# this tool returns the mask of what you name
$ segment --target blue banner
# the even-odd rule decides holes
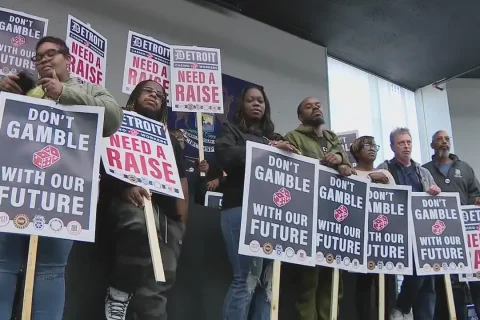
[[[214,150],[215,138],[220,131],[222,123],[228,122],[232,122],[236,109],[237,104],[236,100],[243,88],[250,86],[259,86],[252,83],[224,74],[222,74],[224,114],[214,114],[202,113],[204,153],[205,159],[211,163],[215,163]],[[168,129],[179,129],[183,131],[185,140],[185,148],[184,155],[188,157],[197,159],[199,154],[198,149],[198,139],[196,123],[196,112],[173,112],[169,109],[168,122]]]

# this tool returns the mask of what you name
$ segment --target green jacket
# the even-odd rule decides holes
[[[121,125],[123,118],[123,112],[121,107],[117,103],[113,97],[106,89],[101,86],[89,83],[75,77],[72,77],[64,83],[63,91],[58,102],[64,105],[79,105],[96,106],[104,108],[104,117],[103,136],[107,137],[115,133]],[[27,96],[40,98],[44,98],[45,95],[41,87],[36,87],[27,93]]]
[[[325,156],[316,133],[314,132],[313,127],[301,124],[298,128],[293,131],[291,131],[285,135],[285,139],[301,151],[302,155],[312,158],[321,159]],[[328,130],[323,130],[322,135],[327,141],[327,147],[329,152],[341,155],[342,159],[342,164],[345,165],[352,166],[349,161],[349,159],[344,150],[336,134]]]

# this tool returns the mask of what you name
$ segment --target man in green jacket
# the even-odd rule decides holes
[[[324,267],[309,267],[285,263],[282,267],[282,281],[285,285],[282,289],[282,294],[290,296],[283,299],[287,303],[279,303],[284,306],[293,298],[294,306],[287,313],[293,312],[284,319],[307,320],[330,320],[331,290],[333,269]],[[341,176],[348,176],[354,173],[348,157],[344,151],[338,137],[331,131],[322,129],[322,125],[325,123],[319,100],[313,97],[308,97],[301,102],[297,110],[298,118],[302,124],[296,129],[286,134],[285,139],[298,149],[305,156],[319,159],[321,164],[339,171]],[[282,319],[284,314],[282,310]]]

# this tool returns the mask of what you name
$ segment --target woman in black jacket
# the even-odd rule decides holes
[[[223,188],[223,206],[221,227],[234,277],[224,302],[223,313],[223,320],[270,319],[271,265],[267,270],[267,265],[262,258],[251,257],[238,254],[242,211],[246,153],[246,141],[250,141],[275,146],[283,150],[298,152],[292,145],[282,139],[280,135],[274,133],[274,125],[270,117],[270,105],[263,88],[253,87],[243,89],[238,100],[237,112],[234,121],[234,125],[225,123],[216,140],[215,149],[217,161],[227,175]]]

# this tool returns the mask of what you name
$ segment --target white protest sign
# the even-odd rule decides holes
[[[317,265],[357,272],[367,272],[367,238],[368,230],[367,226],[368,218],[367,206],[369,187],[369,180],[355,176],[343,177],[339,175],[337,171],[324,166],[318,165],[318,216],[316,242],[316,261]]]
[[[318,160],[284,152],[277,148],[247,141],[244,193],[242,211],[242,221],[240,235],[239,254],[274,259],[302,265],[314,265],[314,250],[316,219],[316,197],[317,193],[316,176],[316,167]]]
[[[148,79],[160,83],[167,93],[167,101],[170,101],[170,48],[168,44],[139,33],[129,31],[126,53],[122,91],[123,93],[130,94],[138,83]]]
[[[37,99],[3,92],[0,95],[0,146],[4,151],[0,157],[2,180],[0,184],[0,232],[18,233],[93,242],[95,237],[96,210],[98,193],[98,181],[103,129],[104,109],[93,106],[62,106],[53,101]],[[10,153],[4,150],[15,150],[15,157]]]
[[[105,148],[102,157],[106,173],[126,182],[149,189],[150,191],[165,194],[174,197],[183,199],[184,197],[179,175],[177,164],[171,141],[169,132],[164,124],[130,111],[124,111],[124,116],[122,124],[118,131],[110,137],[104,139]]]
[[[106,73],[107,39],[87,24],[68,14],[66,43],[70,50],[71,56],[71,72],[83,80],[98,85],[105,86]]]
[[[219,113],[224,114],[221,62],[220,49],[185,46],[172,46],[171,70],[172,92],[172,110],[186,112]]]
[[[436,196],[431,196],[426,193],[420,192],[413,192],[412,195],[411,205],[414,236],[413,244],[417,275],[430,275],[472,273],[471,262],[462,215],[458,193],[441,193]]]
[[[37,42],[47,34],[48,19],[43,18],[17,11],[4,8],[0,8],[0,75],[16,74],[23,69],[32,72],[36,72],[35,65],[31,59],[36,54],[35,50]]]

